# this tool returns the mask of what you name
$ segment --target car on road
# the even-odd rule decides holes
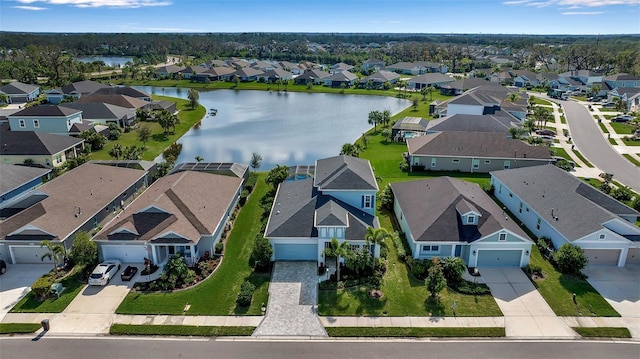
[[[540,130],[536,130],[536,134],[541,135],[550,136],[554,136],[557,134],[553,131],[548,129],[542,129]]]
[[[112,278],[116,276],[117,272],[121,269],[121,264],[119,260],[108,260],[99,264],[95,268],[91,274],[88,281],[88,285],[96,285],[103,286],[108,284]]]
[[[7,268],[6,262],[4,260],[0,260],[0,275],[4,274],[6,272]]]

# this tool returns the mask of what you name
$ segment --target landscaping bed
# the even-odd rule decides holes
[[[115,324],[110,327],[109,333],[112,335],[148,335],[171,336],[204,336],[208,337],[227,336],[250,336],[255,331],[256,327],[244,326],[195,326],[173,325],[139,325]]]
[[[451,328],[405,327],[326,327],[327,334],[331,337],[424,337],[506,337],[505,328],[499,327],[455,327]]]
[[[63,279],[59,281],[65,289],[62,292],[58,298],[54,295],[50,295],[43,300],[37,298],[33,292],[30,292],[15,305],[11,310],[12,313],[59,313],[63,311],[80,292],[84,287],[87,281],[83,281],[81,277],[81,269],[74,269],[72,274],[70,273]]]

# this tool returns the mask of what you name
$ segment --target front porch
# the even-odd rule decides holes
[[[185,259],[186,262],[189,267],[194,267],[198,262],[200,257],[197,246],[193,244],[188,245],[182,244],[151,244],[152,263],[165,264],[170,256],[177,254],[182,255]],[[206,257],[207,253],[204,254]]]

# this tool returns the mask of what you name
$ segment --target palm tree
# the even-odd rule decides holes
[[[428,87],[422,87],[420,90],[420,92],[423,97],[423,101],[427,101],[426,100],[427,91]]]
[[[534,107],[532,118],[539,124],[540,127],[544,123],[545,123],[551,119],[551,113],[545,108],[538,106]]]
[[[346,256],[350,250],[350,246],[347,241],[339,242],[336,238],[332,238],[330,243],[330,247],[324,249],[323,253],[327,258],[332,256],[336,258],[336,281],[340,281],[340,261],[339,263],[340,258]]]
[[[41,256],[41,261],[44,261],[46,259],[51,259],[54,264],[54,271],[58,266],[58,264],[62,262],[67,253],[66,249],[63,245],[59,244],[54,244],[47,240],[41,242],[41,249],[46,247],[48,252]]]
[[[121,144],[119,143],[115,143],[111,149],[109,151],[109,155],[117,160],[119,160],[121,156],[122,158],[123,153],[123,149]]]
[[[430,86],[428,86],[426,91],[429,95],[430,101],[434,100],[433,99],[433,94],[434,88]]]
[[[381,122],[383,114],[379,111],[371,111],[368,116],[368,122],[370,125],[374,125],[374,132],[377,132],[377,124]]]
[[[205,159],[198,155],[196,157],[195,155],[195,160],[199,163],[203,161]]]
[[[523,123],[523,127],[527,130],[529,134],[532,132],[535,127],[535,122],[533,119],[529,118],[527,118]]]
[[[374,246],[371,254],[373,258],[372,265],[372,269],[375,269],[375,246],[383,244],[385,239],[390,238],[389,232],[384,228],[378,228],[368,227],[365,235],[365,239],[368,244],[373,244]]]
[[[349,143],[345,143],[342,147],[340,154],[341,155],[346,155],[354,157],[358,157],[359,153],[359,149],[356,145]]]
[[[600,85],[592,85],[590,89],[590,91],[593,96],[597,96],[601,89]]]

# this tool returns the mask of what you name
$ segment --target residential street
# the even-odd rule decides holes
[[[564,109],[567,121],[572,136],[577,148],[593,165],[606,172],[614,175],[613,179],[630,187],[636,192],[640,192],[640,168],[631,163],[615,151],[601,132],[597,123],[590,115],[588,110],[583,105],[570,101],[564,101],[556,100],[561,104]]]

